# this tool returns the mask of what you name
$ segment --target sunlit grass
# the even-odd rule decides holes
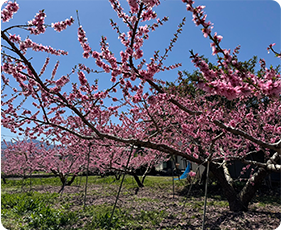
[[[76,178],[73,184],[78,189],[70,190],[73,192],[62,194],[55,193],[23,192],[29,191],[30,179],[7,179],[7,184],[2,184],[2,201],[1,205],[2,223],[7,229],[25,230],[30,229],[135,229],[152,229],[157,227],[165,218],[174,218],[169,210],[170,207],[164,205],[161,196],[144,196],[144,193],[135,195],[135,188],[137,188],[137,184],[132,176],[128,175],[125,178],[121,193],[121,197],[109,227],[110,218],[113,206],[112,198],[114,200],[120,185],[122,177],[118,180],[113,176],[89,176],[89,185],[96,189],[88,189],[88,205],[83,209],[84,186],[86,182],[85,176]],[[145,190],[156,195],[160,191],[164,193],[167,198],[167,205],[182,207],[193,210],[196,215],[189,215],[181,214],[187,218],[187,223],[202,216],[204,203],[204,193],[189,197],[177,196],[177,192],[184,188],[186,184],[185,180],[173,182],[172,177],[147,176],[144,182]],[[57,186],[61,186],[61,181],[57,178],[31,178],[31,186],[34,190],[38,187],[44,186],[51,188],[55,187],[55,191],[58,191]],[[221,209],[229,210],[228,202],[219,195],[214,195],[208,194],[207,206],[212,210]],[[263,197],[256,197],[252,202],[260,202],[254,205],[256,209],[265,207],[267,204],[280,205],[280,200],[275,197],[265,196]],[[143,210],[135,211],[135,206],[123,207],[123,203],[127,198],[139,207],[147,207]],[[102,200],[96,204],[90,203],[96,199]],[[175,187],[175,199],[173,195],[173,184]],[[110,196],[111,202],[107,202]],[[181,229],[176,227],[173,229]]]

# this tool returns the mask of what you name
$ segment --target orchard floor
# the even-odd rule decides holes
[[[9,181],[8,185],[2,185],[2,206],[1,219],[3,226],[9,229],[106,229],[119,186],[120,181],[115,181],[113,177],[102,178],[98,177],[90,177],[86,199],[86,206],[83,210],[84,190],[84,177],[81,183],[78,179],[72,186],[66,186],[61,196],[56,193],[60,190],[59,182],[48,182],[52,179],[39,180],[34,178],[30,188],[29,179],[25,186],[20,186],[20,181],[14,182]],[[136,195],[136,185],[131,177],[127,177],[121,191],[114,217],[111,221],[113,225],[112,229],[202,229],[202,223],[204,198],[202,189],[198,186],[193,186],[188,198],[182,194],[184,182],[176,181],[173,189],[171,178],[165,177],[146,177],[145,187],[140,189]],[[216,188],[211,186],[207,201],[207,207],[205,229],[276,229],[281,223],[280,195],[265,195],[260,192],[249,206],[249,211],[235,213],[230,211],[226,200],[222,199]]]

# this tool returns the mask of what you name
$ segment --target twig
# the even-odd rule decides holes
[[[77,9],[76,11],[78,24],[80,28],[80,23],[78,11]]]

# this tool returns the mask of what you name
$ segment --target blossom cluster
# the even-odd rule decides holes
[[[123,19],[124,22],[128,22],[130,21],[130,17],[122,10],[124,10],[121,6],[119,1],[117,0],[109,0],[110,3],[112,7],[116,12],[118,17]]]
[[[55,82],[56,86],[60,88],[64,86],[68,81],[69,83],[69,78],[66,76],[62,76],[61,78],[56,81]]]
[[[141,16],[142,17],[142,21],[148,21],[152,19],[155,19],[157,16],[156,12],[149,8],[149,9],[143,12]]]
[[[60,55],[67,55],[68,53],[68,52],[61,50],[56,50],[53,48],[49,46],[45,46],[41,44],[38,44],[34,42],[29,38],[28,38],[23,41],[19,42],[19,49],[24,53],[26,52],[28,48],[30,48],[35,51],[40,51],[45,52],[59,56]]]
[[[128,0],[128,3],[130,7],[131,12],[133,13],[137,13],[139,9],[138,1],[136,0]]]
[[[47,57],[43,66],[41,70],[40,71],[39,76],[40,76],[45,72],[46,68],[49,63],[50,59],[51,58]]]
[[[36,35],[44,33],[46,30],[44,23],[44,22],[46,15],[44,12],[44,10],[40,10],[39,13],[36,14],[35,18],[31,21],[28,22],[28,24],[30,27],[27,29],[31,32],[29,33]],[[35,28],[31,27],[31,26],[35,26]]]
[[[55,31],[60,32],[63,30],[64,30],[68,27],[66,26],[71,26],[74,22],[74,20],[71,16],[70,19],[66,19],[65,21],[62,21],[54,23],[51,24],[52,28],[54,28]]]
[[[17,12],[19,8],[19,5],[15,2],[11,2],[10,0],[7,5],[5,7],[1,12],[1,18],[3,22],[8,22],[13,16],[13,14]]]
[[[193,7],[194,1],[190,0],[181,0],[185,3],[187,3],[187,10],[193,13],[193,20],[196,25],[196,26],[203,25],[202,32],[205,38],[209,37],[213,42],[211,43],[211,47],[213,52],[212,54],[214,55],[220,52],[225,52],[219,48],[219,44],[221,41],[223,37],[221,35],[217,35],[217,33],[216,32],[214,36],[211,36],[211,32],[213,28],[213,24],[210,21],[206,22],[206,20],[207,16],[203,10],[205,7],[206,6],[201,6]]]
[[[88,58],[90,57],[91,49],[87,41],[86,34],[86,33],[82,27],[81,25],[78,29],[78,40],[80,43],[84,51],[83,56],[84,58]]]

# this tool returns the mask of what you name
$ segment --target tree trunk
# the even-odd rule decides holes
[[[248,209],[248,207],[244,205],[237,193],[234,189],[230,182],[227,180],[224,172],[222,167],[219,168],[216,164],[212,163],[210,163],[210,170],[218,180],[223,190],[223,192],[225,196],[229,203],[230,212],[231,211],[237,212],[242,211],[247,211]]]
[[[143,183],[141,182],[138,176],[134,173],[133,172],[133,176],[139,187],[144,187]]]
[[[7,184],[6,178],[3,176],[2,175],[2,179],[5,185],[6,184]]]
[[[61,182],[64,186],[66,183],[66,176],[62,174],[60,174],[59,177],[61,181]]]
[[[59,173],[59,177],[62,183],[62,185],[61,189],[57,192],[62,194],[63,191],[66,184],[65,181],[66,183],[66,176],[62,175],[64,174]]]
[[[117,173],[114,174],[116,180],[120,180],[121,176],[121,174]]]
[[[74,181],[76,177],[76,174],[72,176],[71,180],[66,183],[67,186],[70,186]]]
[[[212,163],[210,165],[210,169],[215,176],[218,180],[223,190],[225,196],[229,203],[230,212],[231,211],[237,212],[242,211],[246,211],[248,210],[248,206],[250,202],[261,185],[264,179],[268,174],[267,170],[263,168],[259,168],[257,172],[248,180],[246,184],[240,192],[238,195],[232,185],[230,175],[227,175],[225,171],[221,168],[223,167],[218,168],[218,166]]]
[[[146,169],[146,170],[142,176],[142,181],[141,181],[143,185],[145,179],[147,175],[147,172],[148,174],[151,170],[151,169],[148,165]]]
[[[257,172],[252,176],[252,179],[250,178],[239,194],[240,199],[245,206],[247,206],[254,196],[256,192],[260,187],[261,186],[263,181],[268,174],[268,172],[263,168],[259,168]]]

